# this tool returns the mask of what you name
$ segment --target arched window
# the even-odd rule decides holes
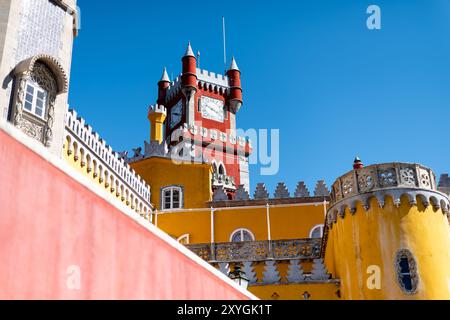
[[[230,238],[230,242],[238,242],[255,241],[255,238],[253,234],[250,230],[242,228],[236,230],[231,234]]]
[[[411,295],[416,293],[418,285],[418,276],[417,272],[416,263],[412,253],[408,250],[404,249],[405,250],[400,250],[397,254],[396,260],[397,268],[397,275],[399,284],[402,289],[406,294]]]
[[[162,198],[161,205],[162,210],[181,209],[183,206],[183,190],[181,187],[177,186],[170,186],[172,187],[167,187],[162,189],[161,194]]]
[[[322,225],[317,225],[312,228],[310,232],[310,238],[315,239],[321,238],[323,237],[323,233],[324,225],[320,224]]]
[[[224,165],[222,163],[219,165],[218,172],[220,175],[224,175],[226,174],[226,170]]]
[[[186,245],[190,244],[190,236],[189,234],[185,234],[181,236],[176,240],[180,243],[184,245]]]

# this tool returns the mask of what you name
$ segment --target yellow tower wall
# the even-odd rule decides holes
[[[415,299],[419,300],[436,299],[450,299],[450,230],[447,218],[448,208],[448,197],[435,191],[431,185],[428,190],[417,188],[395,188],[364,194],[365,201],[357,198],[350,198],[345,205],[342,200],[334,204],[328,213],[327,224],[329,226],[325,256],[326,265],[335,278],[340,278],[343,299],[371,300],[375,299],[402,300]],[[411,273],[417,280],[417,289],[410,291],[404,290],[399,279],[398,253],[408,249],[416,263],[410,265]],[[380,281],[378,286],[376,280],[378,274]]]

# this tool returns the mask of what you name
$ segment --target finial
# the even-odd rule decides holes
[[[240,71],[238,67],[235,59],[234,56],[233,56],[230,68],[229,69],[229,70],[233,70]]]
[[[364,168],[364,165],[359,157],[357,156],[354,161],[354,165],[353,166],[354,170],[356,170]]]
[[[165,66],[163,72],[160,82],[170,82],[170,78],[169,78],[166,67]]]
[[[188,46],[187,48],[184,56],[186,56],[184,57],[190,56],[195,58],[195,56],[192,49],[190,41],[188,42]]]

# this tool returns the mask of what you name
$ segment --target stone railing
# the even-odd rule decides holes
[[[226,189],[230,189],[234,190],[236,189],[235,178],[232,176],[228,176],[223,174],[215,173],[212,176],[212,186],[215,187],[222,187]]]
[[[79,163],[82,168],[86,168],[88,174],[90,174],[120,199],[139,213],[143,214],[147,214],[151,211],[150,196],[150,186],[125,162],[124,157],[120,156],[115,152],[106,143],[90,126],[86,125],[85,120],[79,117],[74,110],[70,110],[67,114],[65,122],[65,143],[68,147],[65,151],[69,156],[73,156],[74,161]]]
[[[373,165],[360,169],[351,171],[336,180],[332,187],[331,198],[331,206],[328,213],[327,223],[330,227],[336,220],[338,215],[344,216],[346,207],[353,214],[356,210],[357,203],[361,203],[366,210],[370,207],[370,199],[375,197],[380,207],[384,206],[386,196],[390,196],[396,206],[401,206],[401,197],[406,196],[412,206],[417,203],[417,197],[422,198],[422,203],[427,207],[430,203],[436,209],[442,208],[443,212],[448,213],[449,209],[449,200],[447,196],[437,190],[436,179],[432,170],[419,164],[405,163],[387,163],[385,164]]]
[[[298,239],[296,240],[258,241],[248,242],[237,242],[206,244],[194,244],[186,246],[203,259],[209,262],[219,263],[240,262],[258,262],[270,260],[276,260],[278,261],[295,259],[300,260],[320,259],[321,239]]]

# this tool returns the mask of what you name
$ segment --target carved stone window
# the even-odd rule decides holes
[[[414,258],[412,253],[408,250],[404,249],[405,250],[401,250],[397,253],[396,262],[397,276],[399,284],[403,292],[409,295],[412,295],[416,293],[418,286],[419,278],[418,276],[416,262]]]
[[[11,106],[10,117],[11,122],[29,136],[41,142],[46,146],[49,147],[53,141],[56,95],[67,92],[67,78],[62,67],[56,59],[46,55],[39,55],[23,61],[17,65],[14,71],[15,79],[15,92],[13,105]]]

